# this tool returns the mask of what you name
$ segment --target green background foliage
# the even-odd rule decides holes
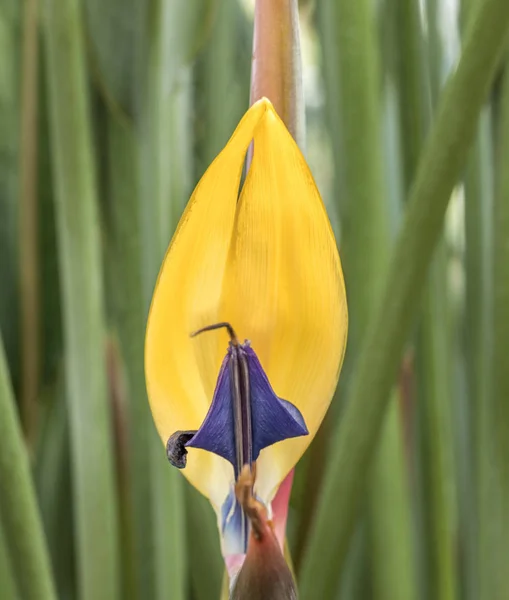
[[[168,600],[213,600],[220,597],[224,571],[214,513],[208,503],[168,464],[149,412],[143,372],[143,345],[146,316],[160,262],[191,190],[229,137],[249,103],[253,2],[244,0],[2,0],[0,12],[0,600]],[[506,57],[509,10],[507,0],[311,0],[300,3],[307,127],[307,157],[328,210],[342,256],[350,310],[349,346],[340,384],[323,427],[298,466],[290,506],[288,540],[303,600],[507,600],[509,594],[509,358],[509,74]]]

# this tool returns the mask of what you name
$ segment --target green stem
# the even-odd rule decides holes
[[[344,197],[337,197],[343,233],[341,248],[349,299],[349,354],[357,354],[369,322],[378,304],[387,266],[390,246],[389,219],[385,203],[383,165],[381,144],[382,136],[380,117],[380,78],[376,43],[374,10],[370,1],[329,0],[330,16],[336,24],[336,53],[327,58],[336,61],[339,72],[338,88],[329,100],[333,107],[340,106],[341,123],[336,135],[341,135],[342,146],[349,150],[338,157],[337,171],[344,174]],[[343,200],[348,197],[348,204]]]
[[[48,80],[51,141],[53,156],[58,241],[60,260],[60,276],[64,325],[66,380],[72,463],[73,498],[75,505],[78,583],[80,596],[86,598],[116,600],[119,595],[119,559],[117,501],[114,479],[112,428],[106,381],[103,291],[103,280],[95,173],[93,161],[84,48],[82,35],[81,8],[77,0],[44,0],[44,27]]]
[[[20,317],[19,262],[19,169],[21,100],[20,96],[21,80],[21,53],[20,34],[24,4],[16,0],[4,0],[0,5],[0,192],[0,279],[1,283],[0,304],[0,326],[6,351],[9,361],[14,388],[18,390],[21,377]]]
[[[52,564],[58,597],[67,597],[74,592],[76,581],[74,565],[75,559],[73,517],[73,503],[68,501],[71,496],[71,474],[69,450],[69,435],[67,413],[64,392],[63,377],[58,377],[57,383],[48,388],[40,403],[47,408],[41,416],[41,428],[35,452],[34,478],[38,502]]]
[[[452,404],[451,399],[452,383],[450,375],[453,370],[447,300],[448,298],[446,248],[442,241],[433,262],[428,286],[425,292],[421,335],[419,344],[421,385],[422,394],[419,400],[419,410],[423,452],[423,504],[426,550],[428,566],[426,579],[428,594],[438,600],[451,600],[456,597],[456,591],[454,555],[455,550],[454,529],[451,514],[452,489],[454,482],[454,471],[452,467],[452,432],[451,428]]]
[[[123,123],[110,111],[108,115],[108,150],[109,194],[111,201],[111,224],[108,238],[111,258],[109,281],[116,281],[110,291],[113,301],[113,316],[118,332],[127,385],[129,423],[127,435],[127,447],[118,445],[120,468],[125,470],[120,476],[121,518],[126,521],[122,533],[123,580],[125,587],[130,587],[134,598],[147,594],[153,597],[153,557],[154,545],[150,534],[152,529],[151,513],[147,508],[150,504],[150,454],[147,441],[152,430],[151,416],[146,396],[143,366],[143,343],[145,320],[145,303],[141,280],[141,247],[138,199],[139,189],[135,135],[128,123]]]
[[[424,446],[422,466],[423,484],[422,515],[425,523],[424,530],[425,580],[430,595],[438,600],[451,600],[455,595],[454,529],[450,513],[451,483],[454,479],[450,469],[453,451],[451,424],[452,408],[452,363],[448,364],[447,359],[452,350],[451,331],[449,324],[447,284],[447,253],[442,242],[432,264],[428,285],[424,295],[421,334],[417,345],[419,390],[418,405],[420,417],[417,423],[418,435]],[[399,31],[401,36],[400,58],[401,130],[403,134],[402,144],[405,158],[405,180],[407,192],[415,176],[419,160],[439,93],[439,82],[441,41],[438,34],[435,1],[430,0],[426,3],[428,20],[427,39],[421,19],[419,7],[411,0],[396,3],[400,11]]]
[[[497,518],[496,545],[491,549],[494,566],[494,600],[501,600],[509,596],[509,581],[507,577],[507,558],[509,554],[509,373],[507,355],[509,344],[509,279],[508,275],[509,253],[509,175],[507,167],[509,159],[509,63],[506,63],[503,76],[501,103],[500,136],[497,161],[497,176],[493,220],[493,359],[492,367],[493,397],[493,427],[496,456],[496,468],[498,507],[491,519]]]
[[[465,177],[465,251],[466,297],[464,328],[465,354],[470,417],[470,440],[466,441],[471,476],[476,492],[468,497],[470,508],[467,516],[460,502],[460,519],[468,524],[468,538],[465,542],[464,578],[463,587],[467,600],[492,599],[494,580],[492,570],[494,563],[490,554],[493,543],[493,533],[497,525],[491,526],[493,510],[492,506],[491,471],[493,462],[490,396],[491,374],[491,315],[492,272],[493,162],[493,134],[492,111],[487,106],[481,114],[478,124],[476,138],[468,159]],[[461,0],[461,34],[465,33],[480,0]],[[461,501],[466,504],[464,493]]]
[[[459,513],[463,520],[468,522],[470,530],[469,545],[465,544],[464,586],[467,600],[493,600],[496,581],[492,547],[496,544],[495,537],[498,526],[493,502],[496,495],[493,489],[493,466],[495,462],[493,443],[493,431],[491,397],[491,357],[493,270],[492,242],[493,236],[493,126],[491,109],[486,107],[479,120],[476,139],[469,156],[465,177],[465,243],[466,300],[464,326],[466,350],[465,356],[470,409],[471,441],[468,445],[472,476],[476,491],[469,500],[476,518]],[[461,0],[462,33],[466,31],[480,0]]]
[[[37,154],[38,134],[37,118],[38,108],[38,48],[39,44],[38,31],[38,0],[26,0],[24,8],[23,56],[20,167],[20,266],[22,353],[22,388],[21,399],[23,426],[28,443],[32,446],[36,435],[37,407],[37,398],[39,383],[39,311],[38,218]]]
[[[2,342],[0,338],[0,480],[2,484],[2,491],[0,495],[0,514],[5,540],[21,598],[28,600],[48,600],[57,599],[51,574],[50,563],[36,501],[34,488],[31,478],[29,460],[23,440],[15,408],[15,403]]]
[[[487,445],[491,437],[487,418],[490,412],[489,403],[490,363],[489,351],[490,341],[492,259],[491,254],[493,193],[492,170],[492,127],[490,110],[485,110],[481,116],[476,139],[468,160],[465,178],[465,242],[466,301],[464,322],[465,356],[469,399],[471,440],[468,444],[467,457],[471,465],[471,477],[477,492],[469,499],[477,518],[465,517],[471,530],[470,543],[466,549],[468,553],[465,566],[465,588],[470,595],[469,599],[483,598],[479,587],[482,579],[487,582],[491,581],[490,570],[492,565],[489,549],[491,544],[484,525],[490,518],[489,496],[491,491],[486,490],[486,471],[492,461]]]
[[[386,416],[373,470],[373,477],[371,482],[369,503],[370,511],[369,544],[372,549],[373,589],[373,597],[379,600],[409,600],[417,597],[416,590],[415,563],[412,545],[412,526],[410,492],[406,475],[407,469],[403,439],[401,417],[398,404],[399,396],[398,392],[394,392]]]
[[[220,551],[218,529],[213,509],[207,499],[202,496],[191,486],[187,486],[185,492],[186,505],[189,509],[187,515],[187,535],[190,540],[203,540],[200,544],[190,543],[189,548],[189,561],[193,566],[190,573],[192,590],[196,600],[214,600],[219,597],[222,586],[221,578],[224,570],[224,564]]]
[[[365,476],[375,449],[390,391],[395,379],[402,353],[418,308],[421,292],[426,281],[427,269],[440,234],[447,205],[474,136],[477,118],[488,91],[505,42],[509,23],[509,4],[504,0],[485,0],[478,11],[468,35],[462,56],[455,73],[445,90],[416,175],[402,228],[393,253],[382,302],[367,336],[352,384],[352,392],[330,454],[327,477],[317,510],[315,524],[303,564],[301,594],[302,600],[327,597],[338,570],[342,565],[354,526],[357,509],[365,484]],[[323,561],[323,547],[337,559],[333,561]]]
[[[358,360],[358,352],[378,303],[388,260],[390,244],[390,227],[383,171],[380,83],[380,73],[375,31],[375,12],[370,2],[331,1],[322,6],[322,26],[324,33],[324,57],[326,70],[337,70],[328,90],[329,118],[334,137],[340,139],[339,146],[350,150],[335,155],[337,179],[343,174],[342,194],[337,193],[338,210],[342,215],[343,233],[341,250],[349,299],[350,324],[348,355],[351,361]],[[402,432],[399,421],[395,393],[393,410],[389,413],[373,467],[373,477],[368,498],[365,533],[369,539],[368,549],[373,563],[374,590],[375,598],[412,598],[413,580],[410,511],[404,460],[398,452],[402,450]],[[384,510],[394,499],[394,489],[398,490],[399,511]],[[347,566],[341,577],[346,580],[352,576]],[[341,204],[338,199],[347,197],[348,204]],[[340,123],[334,116],[335,111],[340,113]],[[403,562],[409,565],[409,569],[400,569]],[[360,562],[350,559],[347,564],[352,565]],[[392,536],[389,544],[387,536]]]

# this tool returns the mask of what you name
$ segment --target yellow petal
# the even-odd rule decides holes
[[[199,328],[217,321],[224,273],[233,227],[244,157],[256,126],[267,107],[266,102],[259,102],[247,112],[225,148],[214,161],[198,184],[181,219],[164,260],[156,286],[148,319],[145,347],[145,369],[148,394],[153,417],[164,444],[174,431],[199,428],[210,403],[221,360],[227,351],[227,334],[205,335],[190,339],[190,333]],[[232,468],[223,459],[200,450],[190,449],[185,476],[217,506],[223,501],[232,476]]]
[[[227,349],[227,335],[222,331],[189,339],[191,331],[221,320],[230,321],[240,337],[250,339],[277,394],[295,404],[302,412],[310,433],[308,437],[285,441],[261,452],[257,468],[257,493],[267,501],[309,444],[326,412],[336,385],[346,343],[347,315],[345,292],[339,257],[328,219],[312,176],[297,146],[267,100],[261,100],[247,112],[228,144],[200,181],[181,220],[162,267],[153,300],[147,330],[145,363],[148,392],[154,419],[164,443],[176,429],[198,429],[209,407],[220,364]],[[227,493],[232,477],[232,467],[223,459],[199,450],[190,449],[185,476],[219,508]],[[253,137],[255,150],[253,161],[238,203],[237,198],[241,172],[246,150]]]
[[[276,113],[272,109],[266,112],[254,136],[254,158],[243,189],[237,213],[234,236],[229,254],[223,289],[221,318],[231,322],[240,337],[249,338],[276,393],[297,406],[304,416],[310,435],[285,441],[263,450],[257,463],[257,492],[262,499],[271,498],[278,485],[299,459],[315,434],[325,414],[335,389],[346,345],[347,311],[344,283],[335,241],[326,212],[311,174],[301,153]]]

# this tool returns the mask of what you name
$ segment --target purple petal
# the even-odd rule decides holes
[[[246,357],[249,374],[252,439],[252,461],[256,460],[261,450],[277,442],[290,438],[307,435],[308,431],[300,411],[291,403],[277,397],[253,349],[246,343],[239,347],[239,351]],[[239,473],[242,465],[236,465],[236,451],[235,428],[233,405],[233,386],[230,366],[231,347],[222,364],[210,408],[200,428],[194,436],[185,446],[199,448],[212,452],[226,459],[233,465],[235,473]]]
[[[257,459],[261,450],[273,444],[290,438],[302,436],[309,433],[301,413],[293,404],[280,398],[275,394],[254,350],[249,346],[245,344],[244,349],[248,358],[251,389],[251,400],[253,439],[253,460]]]
[[[191,440],[186,443],[186,447],[194,447],[212,452],[224,458],[235,466],[235,444],[234,423],[230,382],[231,378],[229,366],[230,358],[229,352],[222,363],[210,408],[200,428]]]

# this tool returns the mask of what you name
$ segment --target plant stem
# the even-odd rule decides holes
[[[272,103],[281,118],[301,149],[305,148],[305,121],[302,76],[298,6],[297,0],[256,0],[255,6],[250,105],[263,97],[267,97]]]

